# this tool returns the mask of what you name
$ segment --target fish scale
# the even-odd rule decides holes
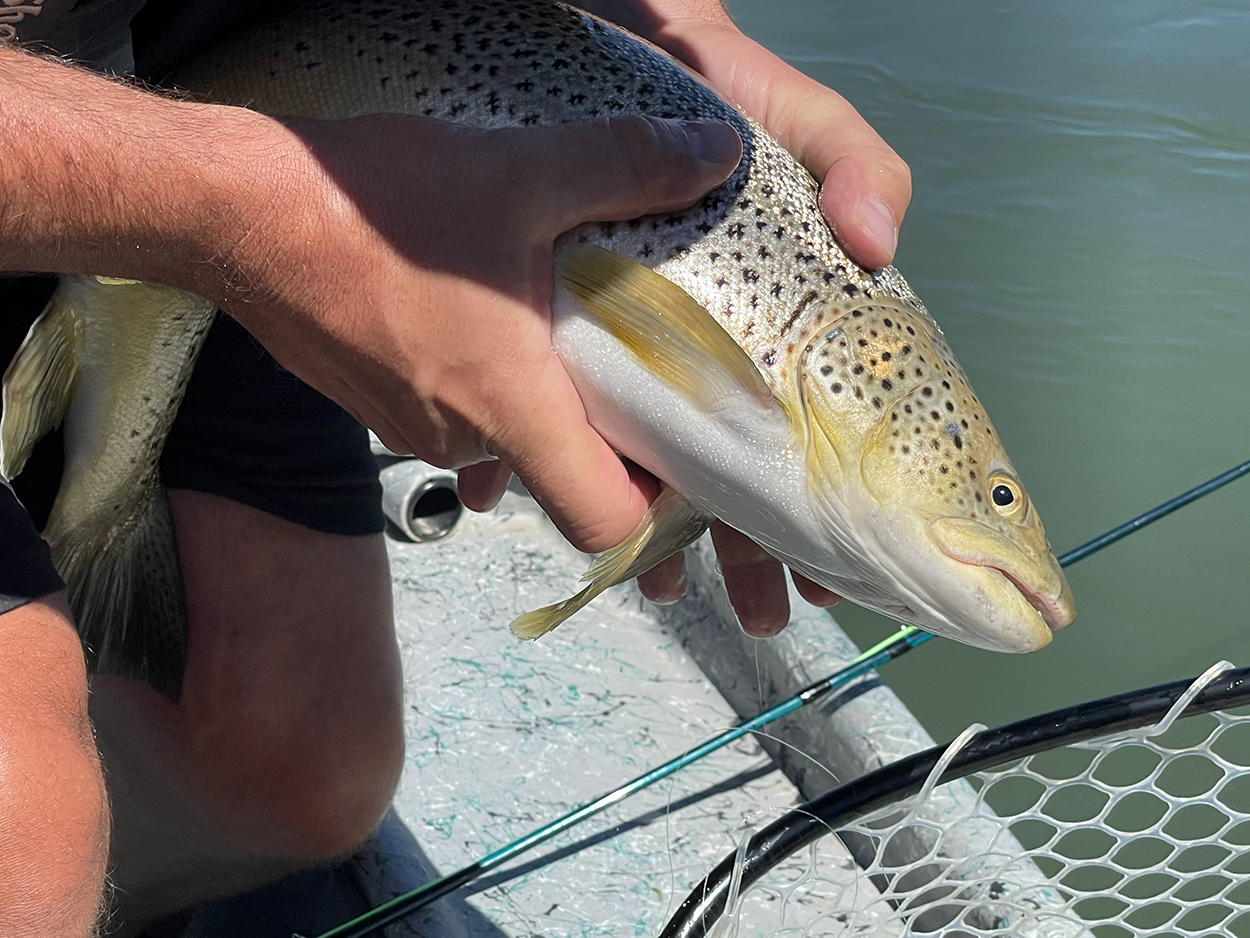
[[[728,180],[687,209],[625,221],[586,224],[562,236],[556,247],[551,339],[596,430],[623,455],[655,474],[666,486],[632,535],[594,561],[579,594],[514,620],[516,635],[537,638],[606,589],[643,572],[689,542],[717,518],[752,538],[772,555],[830,590],[908,623],[985,648],[1019,652],[1040,648],[1075,615],[1070,591],[1022,485],[939,327],[895,268],[867,272],[848,259],[821,213],[818,182],[762,129],[676,60],[622,30],[568,7],[531,0],[312,0],[233,36],[175,74],[172,81],[198,97],[279,115],[337,119],[391,111],[489,129],[550,125],[628,115],[728,121],[743,139],[743,159]],[[106,278],[66,277],[5,377],[6,406],[0,421],[0,470],[17,473],[36,439],[65,416],[68,470],[53,508],[52,547],[94,668],[143,677],[176,699],[186,653],[185,609],[173,530],[154,466],[213,311],[211,303],[181,291]]]

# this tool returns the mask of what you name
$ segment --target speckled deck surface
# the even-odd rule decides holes
[[[519,642],[506,629],[514,614],[566,596],[588,561],[565,542],[529,499],[510,493],[495,513],[467,518],[453,536],[437,544],[392,544],[398,630],[407,688],[408,765],[394,805],[442,873],[472,862],[734,724],[738,717],[650,606],[631,586],[616,589],[538,643]],[[756,742],[745,739],[626,801],[467,888],[467,904],[507,935],[643,936],[657,934],[686,893],[741,837],[746,823],[758,827],[802,798]],[[826,848],[849,862],[836,842]]]
[[[743,636],[729,612],[710,551],[701,543],[688,554],[691,594],[677,606],[659,608],[646,602],[632,585],[614,589],[539,642],[520,642],[506,628],[515,614],[569,595],[589,560],[567,544],[529,497],[510,491],[494,513],[466,516],[450,538],[433,543],[390,542],[397,630],[405,676],[407,762],[392,814],[376,839],[340,868],[302,873],[252,894],[199,907],[189,922],[158,933],[160,938],[310,938],[418,884],[467,865],[709,738],[849,661],[858,652],[825,613],[796,601],[792,624],[781,637],[761,643]],[[889,689],[873,681],[837,710],[823,704],[777,722],[764,743],[743,739],[566,833],[386,931],[388,938],[528,938],[532,936],[640,936],[657,934],[687,893],[745,834],[822,790],[932,742]],[[822,876],[855,878],[852,858],[834,837],[819,843]],[[743,911],[743,923],[766,935],[776,899],[756,891]],[[797,875],[809,860],[802,856],[787,862]]]

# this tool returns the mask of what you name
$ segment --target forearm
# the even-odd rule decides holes
[[[0,934],[10,938],[85,938],[93,932],[100,910],[108,843],[108,812],[100,766],[87,716],[85,667],[81,649],[60,595],[23,605],[0,616]]]
[[[300,155],[291,135],[277,121],[249,111],[160,97],[74,67],[0,48],[0,82],[6,90],[0,118],[0,270],[93,273],[170,283],[221,299],[242,273],[239,246],[263,219],[267,206],[291,203],[281,194]]]

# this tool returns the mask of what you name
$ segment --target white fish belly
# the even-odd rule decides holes
[[[585,311],[561,285],[553,301],[553,342],[582,399],[591,423],[614,448],[670,485],[695,506],[752,537],[768,549],[789,555],[811,555],[821,539],[807,496],[803,454],[780,407],[765,408],[746,389],[732,394],[713,412],[702,411],[677,390],[644,367],[607,329]]]

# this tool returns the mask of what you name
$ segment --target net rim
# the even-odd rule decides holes
[[[1199,677],[1152,686],[1070,706],[984,731],[961,748],[933,783],[940,785],[1051,749],[1145,727],[1181,713],[1172,713],[1178,702],[1193,692],[1196,682],[1209,681],[1182,710],[1185,717],[1250,704],[1250,670],[1249,666],[1212,675],[1213,668]],[[882,767],[795,808],[760,830],[752,839],[740,864],[741,890],[747,889],[790,855],[827,834],[883,807],[921,792],[950,746],[944,743]],[[721,860],[689,894],[661,932],[660,938],[704,938],[725,912],[739,850]]]

